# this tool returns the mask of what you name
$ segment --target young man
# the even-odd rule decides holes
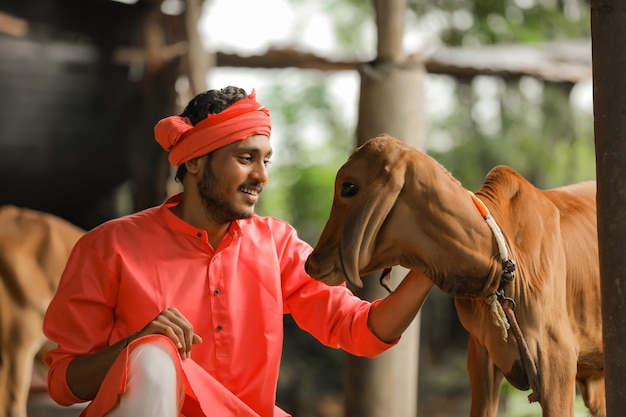
[[[370,358],[393,346],[414,318],[433,284],[423,274],[411,271],[392,295],[372,303],[357,298],[344,286],[330,287],[307,276],[303,266],[311,249],[289,224],[274,218],[254,215],[254,207],[268,179],[267,165],[271,157],[269,111],[239,87],[219,89],[196,95],[181,115],[164,118],[155,127],[155,139],[168,151],[171,164],[178,167],[177,178],[183,185],[183,192],[168,199],[163,205],[104,223],[86,234],[74,247],[56,294],[45,314],[44,333],[59,346],[47,354],[49,395],[62,406],[92,400],[81,416],[220,416],[288,416],[274,405],[283,337],[283,314],[291,314],[299,326],[327,345]]]

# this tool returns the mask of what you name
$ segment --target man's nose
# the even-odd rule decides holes
[[[267,167],[265,163],[260,163],[255,165],[255,167],[252,173],[252,178],[262,184],[265,184],[268,180],[269,176]]]

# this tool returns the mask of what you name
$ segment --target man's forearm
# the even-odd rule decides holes
[[[72,360],[68,366],[66,376],[68,385],[74,394],[78,397],[85,400],[92,400],[96,395],[107,373],[112,365],[131,339],[137,338],[137,332],[132,335],[121,340],[117,343],[106,348],[99,352],[83,356],[79,356]]]
[[[432,287],[435,284],[421,271],[415,270],[411,270],[403,280],[395,291],[380,302],[371,309],[368,320],[368,324],[373,333],[380,339],[385,342],[390,343],[399,338],[411,323],[419,311]]]

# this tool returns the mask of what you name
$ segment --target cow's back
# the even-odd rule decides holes
[[[83,230],[64,220],[50,214],[8,205],[0,208],[0,281],[4,291],[3,297],[10,297],[10,303],[22,308],[29,306],[34,307],[43,313],[56,288],[69,254],[76,241],[84,234]]]

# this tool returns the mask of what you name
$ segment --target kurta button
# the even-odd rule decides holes
[[[216,328],[217,331],[221,331],[223,328],[223,326],[222,325],[218,325]]]
[[[214,256],[211,260],[211,262],[214,262],[212,263],[216,262],[217,258],[215,257]]]
[[[220,290],[218,289],[214,289],[213,294],[217,296],[218,295],[220,294]]]
[[[198,238],[201,238],[202,237],[202,233],[200,232],[198,232],[197,235]]]

